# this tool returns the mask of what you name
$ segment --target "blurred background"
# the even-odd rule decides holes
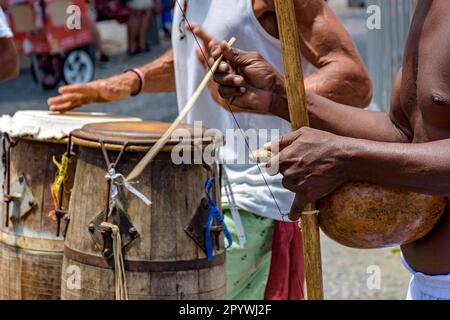
[[[155,0],[153,6],[143,10],[135,11],[120,0],[99,0],[95,1],[77,0],[36,0],[32,1],[14,0],[0,0],[11,19],[17,47],[21,53],[21,75],[15,80],[0,84],[0,114],[12,114],[18,110],[47,110],[46,100],[57,93],[57,88],[66,83],[84,82],[117,74],[127,69],[146,64],[170,48],[171,11],[175,0]],[[401,64],[404,45],[414,6],[414,0],[328,0],[329,4],[343,22],[358,48],[370,72],[374,87],[374,96],[370,109],[380,111],[388,111],[391,83]],[[345,248],[328,240],[324,235],[322,239],[325,294],[326,299],[404,299],[409,278],[408,274],[401,264],[398,251],[390,249],[365,251]],[[93,111],[140,117],[147,120],[171,121],[176,117],[177,111],[175,94],[154,94],[135,97],[125,101],[108,104],[83,107],[82,111]],[[83,32],[75,39],[66,27],[66,8],[72,3],[77,5],[91,18],[83,20]],[[369,30],[366,23],[369,16],[367,7],[376,4],[381,11],[381,29]],[[375,266],[381,271],[381,288],[369,289],[367,284],[374,269],[370,266]],[[60,21],[53,19],[51,25],[45,22],[48,14],[54,17],[65,17]],[[39,37],[39,30],[44,30],[48,37]]]

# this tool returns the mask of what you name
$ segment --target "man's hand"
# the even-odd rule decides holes
[[[351,146],[352,139],[335,135],[330,133],[310,128],[304,127],[299,130],[286,135],[280,138],[280,140],[267,146],[269,150],[280,150],[279,154],[274,156],[267,164],[269,172],[271,167],[278,166],[280,173],[284,176],[283,181],[283,186],[293,192],[297,194],[295,205],[295,212],[301,212],[306,204],[314,202],[327,195],[336,189],[341,185],[351,179],[349,150]]]
[[[95,81],[84,84],[78,84],[61,87],[58,91],[60,95],[49,99],[48,104],[51,111],[60,112],[66,112],[84,105],[92,103],[104,103],[128,99],[132,93],[138,91],[139,81],[137,75],[132,72],[128,72],[123,74],[109,78]]]
[[[214,80],[209,83],[208,88],[214,100],[228,111],[239,112],[250,112],[264,114],[271,114],[271,106],[274,101],[273,97],[275,89],[280,89],[280,94],[284,96],[284,82],[281,76],[256,52],[244,52],[240,50],[229,47],[226,41],[220,43],[207,34],[200,26],[192,24],[185,27],[203,42],[203,47],[196,49],[197,57],[204,67],[205,71],[209,71],[215,60],[219,58],[222,53],[228,62],[222,62],[215,74]]]
[[[218,90],[222,98],[232,102],[232,110],[235,112],[250,112],[262,114],[271,114],[286,118],[287,110],[283,102],[285,98],[284,78],[257,52],[247,52],[234,48],[230,48],[226,42],[222,42],[219,47],[214,47],[212,55],[216,60],[222,53],[227,63],[222,63],[215,75],[215,80],[219,85]]]
[[[219,42],[210,36],[199,26],[191,23],[191,24],[186,26],[186,29],[191,31],[195,36],[203,42],[202,48],[196,48],[196,53],[197,57],[203,66],[205,70],[205,72],[209,72],[214,63],[215,59],[212,57],[212,53],[217,47],[218,49]],[[208,84],[208,88],[211,95],[216,102],[223,107],[229,112],[229,102],[225,99],[220,96],[219,91],[219,85],[212,79]],[[224,70],[221,72],[232,72],[232,71],[225,62],[222,62],[221,66],[218,68]],[[221,55],[219,54],[216,59]],[[219,72],[219,70],[215,73]]]

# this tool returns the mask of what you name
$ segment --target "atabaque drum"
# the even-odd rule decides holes
[[[415,241],[423,237],[433,229],[446,209],[447,200],[445,198],[408,192],[403,192],[395,189],[363,182],[352,182],[342,186],[330,195],[319,201],[319,220],[322,231],[332,239],[345,246],[364,249],[389,247],[407,244]]]
[[[223,234],[223,222],[215,209],[220,198],[218,171],[206,157],[214,160],[216,132],[201,127],[179,126],[176,132],[155,159],[151,161],[136,181],[126,181],[126,177],[169,127],[166,123],[106,123],[87,125],[72,133],[73,143],[79,147],[78,158],[73,191],[69,209],[71,219],[66,236],[62,278],[62,299],[91,299],[98,300],[121,299],[226,299],[225,256]]]
[[[71,131],[91,122],[114,121],[123,120],[130,118],[117,118],[103,114],[79,113],[54,114],[47,111],[19,111],[13,117],[3,116],[1,121],[2,137],[2,182],[3,188],[2,201],[2,209],[0,213],[0,299],[59,299],[63,246],[63,233],[67,218],[62,220],[49,217],[49,214],[59,208],[62,212],[67,209],[74,173],[76,158],[71,150],[66,162],[62,161],[63,155],[67,154],[67,137]],[[54,194],[52,188],[60,170],[64,170],[66,178],[61,181],[60,193]],[[62,231],[57,235],[58,222]],[[140,119],[130,119],[130,121],[137,121]]]

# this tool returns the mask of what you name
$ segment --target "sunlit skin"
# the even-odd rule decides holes
[[[283,183],[286,188],[299,194],[298,200],[293,209],[299,213],[306,203],[313,202],[325,196],[344,183],[351,181],[366,181],[398,188],[402,190],[447,197],[450,193],[450,47],[448,40],[450,33],[450,21],[448,17],[450,2],[445,0],[418,1],[406,46],[402,70],[397,75],[392,92],[392,99],[389,114],[372,112],[336,103],[308,91],[307,100],[312,128],[304,128],[283,137],[279,141],[280,153],[271,160],[268,165],[277,162],[284,177]],[[268,113],[289,119],[283,80],[268,63],[250,53],[229,48],[225,43],[221,43],[219,48],[212,48],[213,57],[223,53],[228,63],[222,65],[216,78],[223,99],[239,99],[241,107],[250,108],[251,112]],[[403,255],[414,270],[428,274],[450,274],[450,221],[448,210],[431,233],[414,243],[402,246]],[[262,95],[268,99],[254,104],[251,92],[258,90],[267,91]],[[275,85],[269,90],[265,88],[263,79],[270,79]]]
[[[314,65],[318,67],[318,71],[306,78],[306,84],[307,88],[339,102],[364,107],[369,103],[371,96],[371,85],[367,72],[350,37],[333,12],[323,0],[295,0],[298,19],[298,27],[301,38],[301,46],[302,54]],[[139,89],[139,81],[135,73],[130,72],[99,80],[89,83],[60,87],[59,96],[48,99],[50,111],[65,112],[90,103],[104,103],[127,99]],[[170,92],[176,91],[173,50],[169,50],[159,58],[141,68],[145,75],[146,85],[142,90],[147,93]],[[279,37],[273,0],[253,0],[253,8],[256,16],[266,31],[275,37]],[[218,42],[213,37],[208,35],[208,31],[194,25],[195,21],[190,21],[193,28],[193,32],[205,45],[205,52]],[[212,95],[222,106],[227,102],[220,98],[215,85],[212,81],[209,88]],[[200,59],[205,62],[203,57],[197,48]],[[219,20],[221,13],[217,12]]]

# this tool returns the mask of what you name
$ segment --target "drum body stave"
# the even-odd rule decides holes
[[[218,241],[213,262],[208,262],[205,254],[187,234],[185,229],[205,197],[204,183],[208,177],[208,171],[200,164],[175,165],[168,149],[158,155],[147,167],[134,187],[151,199],[152,205],[148,206],[132,194],[128,196],[127,213],[130,222],[138,231],[140,236],[125,247],[124,256],[129,299],[224,299],[226,294],[225,256],[222,236]],[[89,226],[98,214],[105,210],[107,196],[105,175],[107,168],[101,151],[89,142],[78,138],[75,132],[74,143],[79,145],[77,167],[72,198],[69,211],[71,218],[66,239],[62,279],[62,299],[114,299],[114,272],[111,261],[104,258],[101,253],[101,247],[93,239]],[[126,175],[133,169],[149,148],[156,140],[149,139],[148,145],[134,148],[132,142],[116,167],[117,172]],[[157,128],[157,136],[161,135],[169,125],[147,123],[148,128]],[[119,146],[108,146],[108,153],[113,160],[117,157]],[[73,283],[74,269],[79,273],[78,283]],[[129,137],[138,135],[142,127],[138,127]],[[97,125],[99,131],[107,132]]]

